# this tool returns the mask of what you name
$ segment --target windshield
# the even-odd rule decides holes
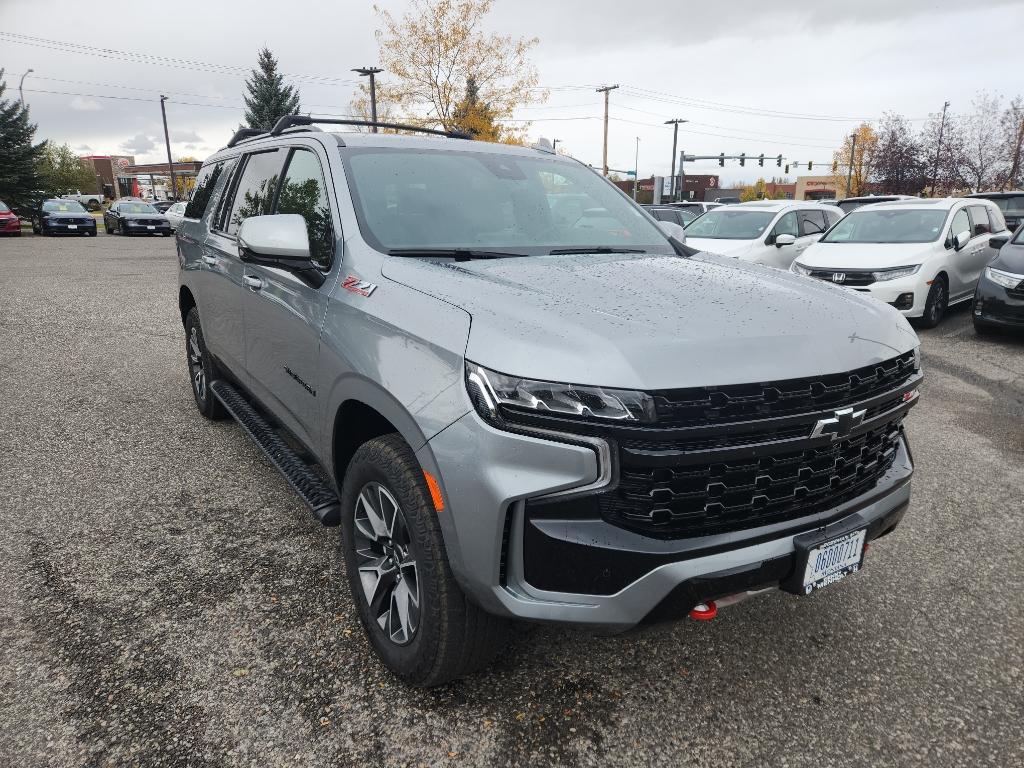
[[[71,212],[75,213],[84,212],[86,211],[78,201],[45,201],[42,205],[42,210],[48,212]]]
[[[10,210],[8,206],[0,200],[0,212],[7,212]]]
[[[592,170],[577,163],[550,157],[530,157],[483,152],[369,147],[340,149],[350,168],[349,181],[362,234],[376,249],[469,249],[535,255],[548,254],[552,249],[597,247],[620,248],[670,254],[675,251],[657,226],[621,193]]]
[[[698,238],[748,240],[757,239],[763,235],[776,214],[771,211],[741,210],[733,208],[720,208],[706,212],[687,226],[687,236]]]
[[[901,210],[878,210],[870,207],[850,214],[838,222],[819,242],[826,243],[917,243],[932,242],[938,239],[948,212],[944,210],[905,209]]]
[[[1019,196],[999,197],[988,198],[994,203],[1005,213],[1024,214],[1024,195]]]
[[[154,207],[146,203],[140,202],[130,202],[126,203],[120,203],[117,210],[121,213],[136,214],[141,214],[158,213]]]

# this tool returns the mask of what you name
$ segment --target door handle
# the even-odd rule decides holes
[[[217,258],[213,256],[202,254],[202,261],[209,265],[214,266],[217,264]]]
[[[263,281],[260,277],[252,275],[244,275],[243,280],[248,287],[254,290],[260,290],[263,286]]]

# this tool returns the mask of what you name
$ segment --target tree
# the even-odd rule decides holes
[[[470,75],[466,81],[466,88],[464,97],[455,107],[453,111],[453,127],[470,135],[476,139],[487,141],[501,141],[504,133],[502,126],[495,121],[494,112],[487,103],[481,101],[479,95],[479,89],[474,76]]]
[[[923,127],[918,140],[926,165],[926,176],[929,194],[936,196],[947,195],[957,190],[961,184],[958,168],[959,157],[961,152],[962,134],[959,120],[954,114],[947,114],[944,126],[941,113],[931,113],[928,120]]]
[[[850,177],[850,196],[864,195],[868,190],[868,183],[874,171],[875,155],[878,137],[871,125],[865,122],[860,125],[855,132],[856,138],[856,145],[853,149],[852,173]],[[851,152],[852,138],[848,135],[839,150],[834,153],[833,160],[838,169],[834,175],[834,182],[839,190],[846,190],[847,176],[851,163]]]
[[[29,121],[29,110],[18,101],[5,99],[6,84],[4,78],[4,70],[0,68],[0,199],[17,210],[30,205],[41,185],[39,179],[37,166],[46,142],[37,144],[33,143],[37,126]]]
[[[246,107],[245,120],[248,127],[265,131],[269,131],[282,116],[296,113],[300,110],[299,95],[295,88],[284,84],[284,78],[277,70],[278,62],[268,48],[264,47],[258,54],[258,66],[246,81],[247,94],[244,98]]]
[[[1001,182],[1000,189],[1020,189],[1024,180],[1024,100],[1019,95],[1011,100],[1007,108],[1003,113],[1000,122],[1000,127],[1004,144],[1003,156],[1009,160],[1009,167]]]
[[[900,115],[893,113],[885,113],[877,130],[877,140],[874,157],[872,182],[879,193],[886,194],[895,194],[918,195],[925,187],[927,176],[927,167],[919,141],[913,132],[910,123]]]
[[[785,192],[776,186],[785,183],[772,178],[773,191],[769,192],[768,185],[764,178],[758,178],[753,185],[743,185],[739,196],[742,203],[746,202],[765,199],[785,199]]]
[[[996,187],[1001,177],[1005,178],[1008,166],[1004,143],[1001,134],[1000,122],[1002,115],[1000,98],[980,91],[972,101],[973,111],[962,123],[961,141],[957,161],[958,175],[963,184],[975,191],[985,191]]]
[[[38,162],[38,172],[41,182],[40,188],[49,196],[58,196],[79,191],[90,193],[99,192],[95,171],[75,154],[67,144],[57,145],[47,141]]]
[[[411,7],[399,20],[375,5],[382,27],[376,31],[380,62],[389,77],[377,81],[378,113],[403,112],[403,121],[457,130],[461,107],[465,109],[469,79],[473,79],[476,103],[485,105],[492,125],[511,118],[516,106],[545,100],[546,94],[537,91],[538,75],[527,54],[539,42],[537,38],[517,38],[486,33],[480,30],[494,0],[412,0]],[[525,134],[526,126],[502,129],[501,140],[518,140]],[[361,94],[351,104],[355,111],[366,114],[366,85],[361,85]]]

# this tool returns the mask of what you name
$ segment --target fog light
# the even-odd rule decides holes
[[[898,310],[908,310],[912,309],[914,301],[914,292],[908,292],[899,295],[895,301],[890,304]]]

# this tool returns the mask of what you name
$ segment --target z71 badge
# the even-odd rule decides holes
[[[377,287],[376,284],[360,280],[357,276],[348,275],[342,283],[341,287],[349,291],[360,295],[366,297],[370,296]]]

